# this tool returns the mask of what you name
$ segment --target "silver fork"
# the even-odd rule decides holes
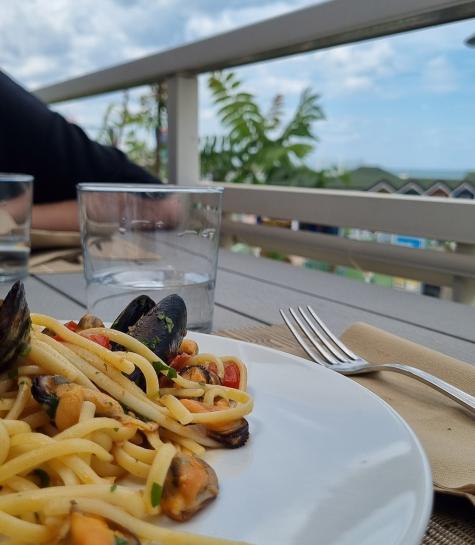
[[[284,321],[300,345],[314,362],[345,375],[352,375],[382,371],[390,371],[400,373],[412,377],[446,395],[461,405],[475,416],[475,397],[452,385],[420,369],[398,363],[376,364],[371,364],[361,357],[355,354],[332,333],[311,307],[307,306],[307,312],[298,306],[299,315],[292,307],[288,309],[297,326],[290,320],[281,308],[280,312]]]

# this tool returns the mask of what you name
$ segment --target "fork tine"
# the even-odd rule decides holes
[[[299,306],[298,309],[300,313],[309,326],[324,346],[326,348],[341,362],[347,361],[347,355],[342,351],[327,338],[318,328],[312,320],[307,314],[302,307]]]
[[[308,305],[307,308],[310,313],[314,319],[329,338],[337,345],[339,349],[351,359],[358,360],[359,358],[331,332],[325,324],[317,315],[311,306]]]
[[[299,344],[313,361],[321,365],[326,365],[322,361],[317,353],[310,346],[301,335],[286,315],[282,309],[279,309],[280,313],[285,323]]]
[[[297,323],[300,328],[308,339],[328,364],[335,364],[339,362],[315,337],[306,325],[300,318],[294,310],[290,306],[289,311],[292,316]]]

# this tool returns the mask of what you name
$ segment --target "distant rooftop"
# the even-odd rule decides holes
[[[426,178],[406,177],[403,178],[391,172],[376,166],[363,166],[347,172],[343,176],[336,178],[328,183],[325,187],[333,189],[347,189],[365,191],[377,190],[382,187],[386,187],[396,192],[412,184],[418,186],[424,193],[435,186],[444,186],[451,192],[462,186],[472,188],[475,194],[475,171],[469,172],[463,178],[459,179]]]

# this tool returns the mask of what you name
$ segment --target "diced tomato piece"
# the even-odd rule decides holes
[[[78,324],[77,323],[73,321],[70,321],[63,325],[69,329],[74,332],[76,332],[78,328]]]
[[[169,365],[175,369],[177,371],[179,371],[184,368],[187,364],[191,357],[189,354],[183,353],[182,354],[178,354],[171,362]]]
[[[206,362],[204,365],[210,373],[211,372],[217,375],[217,367],[215,363],[213,362]]]
[[[159,379],[159,384],[160,388],[171,388],[175,386],[174,382],[166,376],[164,375],[160,375],[158,381]]]
[[[88,339],[104,347],[105,348],[110,349],[111,345],[109,340],[107,336],[98,334],[92,334],[87,336]]]
[[[240,370],[236,363],[227,363],[225,365],[223,382],[223,386],[238,389],[240,381]]]
[[[70,331],[76,332],[78,328],[78,324],[77,323],[73,321],[70,321],[64,324]],[[53,336],[54,340],[61,342],[63,341],[63,338],[59,335],[55,335]]]

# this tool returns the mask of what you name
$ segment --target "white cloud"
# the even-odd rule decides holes
[[[22,0],[22,2],[2,2],[2,16],[0,20],[0,49],[2,53],[2,67],[29,87],[65,79],[149,53],[163,47],[162,37],[171,41],[167,28],[173,28],[171,21],[178,18],[175,10],[165,9],[178,0],[157,0],[152,3],[140,1],[120,3],[116,0],[83,0],[74,3],[67,0]]]
[[[338,95],[377,88],[379,80],[392,76],[401,71],[402,65],[393,47],[388,40],[378,40],[371,43],[342,46],[323,51],[319,51],[313,55],[315,62],[315,72],[322,81],[325,93],[332,95]]]
[[[308,79],[288,78],[270,74],[253,85],[259,90],[263,88],[263,85],[267,87],[275,94],[291,95],[300,94],[303,90],[311,85],[311,83]]]
[[[433,93],[449,93],[456,90],[458,86],[458,76],[454,66],[450,62],[446,56],[439,55],[430,59],[427,63],[422,73],[422,80],[424,88]]]
[[[361,138],[361,135],[359,129],[361,122],[352,118],[345,119],[324,121],[319,127],[319,133],[321,136],[322,143],[329,144],[349,144]]]
[[[192,16],[185,25],[184,34],[187,41],[197,40],[208,36],[225,32],[241,26],[254,23],[261,20],[268,19],[299,8],[309,4],[321,3],[310,0],[295,0],[292,2],[282,2],[284,1],[246,7],[228,8],[213,14],[198,13]]]
[[[439,123],[446,147],[443,161],[473,163],[473,153],[469,152],[470,116],[467,112],[474,112],[466,91],[475,85],[473,66],[475,54],[462,44],[473,31],[473,21],[466,21],[376,40],[309,53],[237,69],[245,84],[245,89],[254,92],[263,111],[267,111],[272,95],[284,94],[286,117],[292,115],[300,92],[309,85],[322,95],[321,102],[329,120],[316,126],[322,140],[317,152],[336,159],[367,158],[376,161],[394,155],[393,164],[411,161],[411,146],[407,146],[407,133],[425,122],[428,127]],[[32,0],[1,1],[0,34],[1,68],[30,88],[51,83],[182,44],[186,40],[195,40],[313,4],[315,0],[189,0]],[[94,136],[106,106],[118,97],[108,95],[54,106],[84,127]],[[220,128],[204,77],[200,77],[200,128],[202,134],[219,134]],[[435,112],[448,111],[433,102],[445,99],[444,94],[461,90],[457,111],[464,111],[458,123],[451,122],[451,115],[417,115],[417,104]],[[387,110],[393,110],[400,117],[401,135],[399,142],[394,138],[390,146],[381,144],[386,137],[394,134],[394,125],[381,122]],[[428,147],[422,141],[417,149],[417,161],[431,163]],[[373,130],[362,127],[362,122],[373,115],[379,107]],[[447,127],[452,123],[455,127],[449,139]],[[455,137],[460,132],[465,139]]]

